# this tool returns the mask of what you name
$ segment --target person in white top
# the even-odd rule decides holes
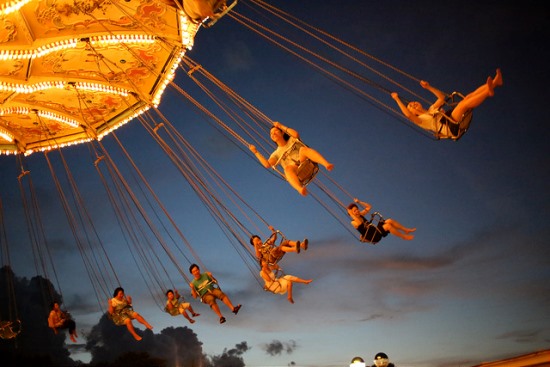
[[[132,303],[132,299],[130,296],[126,296],[122,287],[117,287],[114,292],[113,298],[109,300],[108,311],[110,317],[117,326],[126,325],[128,330],[136,340],[140,341],[143,338],[137,334],[131,321],[135,319],[152,331],[153,327],[139,314],[133,310]]]
[[[308,284],[312,282],[312,279],[304,279],[291,275],[285,275],[277,277],[274,271],[270,270],[266,262],[263,262],[260,274],[265,283],[264,289],[271,292],[275,294],[283,294],[287,293],[287,298],[290,303],[294,303],[292,289],[293,291],[293,283],[299,283]]]
[[[486,83],[477,88],[476,90],[468,94],[450,111],[443,111],[442,108],[446,101],[446,95],[438,89],[432,86],[426,81],[420,81],[420,85],[436,96],[437,100],[426,110],[420,102],[412,101],[405,105],[396,92],[391,93],[391,97],[395,100],[404,116],[409,120],[423,129],[430,131],[441,138],[452,138],[457,136],[458,132],[458,124],[462,119],[464,115],[480,105],[484,102],[486,98],[493,96],[495,88],[503,85],[503,77],[500,69],[497,68],[495,78],[488,77]]]
[[[265,168],[272,168],[280,164],[284,170],[285,177],[289,184],[303,196],[307,195],[307,189],[301,182],[297,173],[299,165],[308,159],[313,162],[323,165],[330,172],[335,166],[326,160],[318,151],[308,147],[300,141],[299,133],[295,130],[285,126],[278,122],[274,122],[270,132],[271,139],[277,144],[277,148],[267,160],[253,144],[248,147]]]

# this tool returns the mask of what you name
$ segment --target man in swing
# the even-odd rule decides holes
[[[286,253],[291,252],[301,253],[300,252],[302,248],[305,252],[308,248],[308,240],[306,237],[303,241],[283,240],[277,247],[275,244],[277,237],[277,233],[273,226],[269,226],[269,228],[273,234],[264,243],[258,235],[251,236],[250,241],[251,245],[254,246],[256,257],[261,265],[264,261],[266,263],[270,270],[275,270],[279,269],[278,263]]]
[[[58,329],[68,329],[69,334],[71,341],[76,343],[76,339],[78,336],[76,330],[76,323],[71,317],[69,313],[61,310],[59,302],[53,302],[49,315],[48,320],[48,325],[54,332],[56,334],[58,333]]]
[[[213,273],[207,272],[201,273],[198,264],[192,264],[189,269],[190,273],[193,275],[194,279],[190,284],[191,291],[193,298],[200,297],[201,301],[202,302],[209,305],[214,312],[218,315],[220,324],[227,322],[225,318],[222,314],[216,300],[217,299],[221,300],[236,316],[241,307],[241,304],[234,306],[229,298],[222,290],[217,287],[217,281],[212,274]]]
[[[495,78],[488,77],[486,83],[467,95],[450,111],[442,111],[442,107],[445,103],[446,95],[438,89],[431,86],[427,81],[421,81],[420,85],[436,96],[437,100],[426,110],[419,102],[415,101],[410,102],[406,105],[402,102],[397,93],[391,93],[391,97],[395,100],[404,116],[409,120],[423,129],[433,132],[439,138],[456,138],[460,135],[459,124],[465,115],[484,102],[486,98],[494,96],[494,88],[504,85],[501,70],[497,68]]]
[[[369,224],[370,224],[364,216],[370,211],[371,205],[365,202],[363,202],[355,198],[354,203],[348,204],[347,211],[352,220],[351,223],[355,229],[357,229],[361,235],[362,240],[364,238],[366,242],[372,242],[364,236],[367,234]],[[386,237],[388,233],[390,233],[405,240],[411,240],[415,237],[411,233],[417,230],[414,228],[408,228],[394,220],[389,218],[381,220],[376,227],[381,233],[381,237]],[[360,211],[357,204],[363,205],[364,209]]]

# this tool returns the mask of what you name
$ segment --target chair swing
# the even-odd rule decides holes
[[[300,163],[297,170],[297,175],[302,185],[305,186],[314,178],[319,170],[318,164],[308,159],[304,160],[306,161]]]
[[[129,304],[122,309],[116,310],[112,313],[107,312],[107,317],[117,326],[124,326],[125,324],[124,320],[126,317],[130,317],[130,313],[134,312],[133,306]]]
[[[436,139],[441,139],[441,131],[445,125],[454,135],[446,138],[454,141],[458,141],[464,134],[468,129],[470,125],[473,115],[473,110],[470,110],[463,114],[459,121],[455,121],[451,118],[450,114],[445,113],[445,111],[441,111],[440,114],[441,127],[435,134]],[[464,95],[458,92],[452,92],[446,99],[445,104],[453,109],[463,98],[464,100]]]
[[[277,294],[277,290],[282,287],[281,286],[280,281],[279,279],[286,275],[285,274],[282,269],[279,268],[275,270],[270,271],[274,274],[274,279],[269,287],[266,283],[265,285],[264,283],[263,290],[270,293]],[[278,286],[274,289],[270,289],[270,286],[276,284]]]
[[[177,310],[177,307],[173,307],[172,310],[176,310],[178,312],[173,312],[172,314],[169,308],[167,303],[162,310],[172,316],[178,316],[179,314],[179,310]],[[178,301],[178,306],[180,297],[179,293],[175,290],[173,291],[174,295],[174,299]]]
[[[361,234],[360,239],[361,242],[368,243],[375,245],[384,237],[387,235],[387,232],[383,229],[384,219],[379,212],[375,212],[371,214],[370,220],[364,222],[360,231]]]
[[[212,286],[212,288],[221,290],[221,288],[218,283],[215,279],[213,279],[208,282],[204,284],[199,288],[197,289],[196,287],[195,289],[198,294],[200,294],[200,290]],[[198,296],[200,297],[200,302],[203,303],[203,298],[202,296]],[[209,290],[204,294],[206,294],[211,291]]]
[[[281,238],[279,243],[282,243],[286,238],[282,232],[278,230],[276,230],[264,241],[260,250],[261,254],[261,258],[259,260],[261,266],[264,260],[267,264],[269,270],[276,271],[280,271],[280,267],[277,263],[284,257],[285,253],[281,251],[281,253],[279,256],[276,256],[273,251],[276,247],[274,243],[272,243],[273,239],[280,233]]]
[[[177,306],[175,306],[171,309],[168,308],[168,304],[164,305],[163,311],[167,313],[171,316],[179,316],[180,314],[179,309],[183,303],[186,303],[185,298],[181,296],[177,290],[173,290],[174,296],[174,298],[177,302]],[[193,317],[195,314],[194,312]]]
[[[278,279],[283,277],[285,274],[283,270],[278,263],[283,257],[285,253],[283,252],[279,257],[273,256],[272,252],[269,252],[269,260],[273,260],[270,262],[266,261],[267,270],[274,275],[274,279],[271,284],[272,285],[276,283],[280,285]],[[276,231],[265,241],[263,246],[274,247],[268,244],[270,239],[279,232],[283,238],[281,242],[285,239],[280,231]],[[276,294],[275,290],[270,289],[270,285],[264,284],[263,289],[264,291]],[[260,266],[263,272],[262,260],[264,262],[264,256],[260,261]]]
[[[12,339],[16,337],[21,331],[21,321],[19,320],[13,321],[4,320],[0,321],[0,338],[5,339]]]
[[[296,173],[301,185],[306,186],[314,179],[317,174],[319,170],[318,163],[314,162],[309,159],[307,159],[301,162],[296,158],[291,158],[294,163],[298,166]],[[288,150],[281,156],[276,164],[277,164],[282,160],[289,156],[292,157],[299,157],[299,150],[301,146],[308,147],[300,140],[296,139],[296,140]],[[284,177],[284,174],[281,175]]]

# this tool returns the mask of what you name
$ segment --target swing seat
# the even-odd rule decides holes
[[[213,289],[217,289],[222,290],[217,282],[213,280],[209,282],[203,287],[208,287],[212,286]],[[200,296],[200,302],[203,303],[203,296]],[[211,291],[209,289],[208,291],[205,295]],[[203,289],[202,287],[201,289]]]
[[[299,165],[297,171],[297,175],[300,182],[304,187],[315,177],[319,170],[318,164],[307,159]]]
[[[302,186],[306,186],[316,175],[319,169],[318,164],[306,158],[303,162],[300,162],[300,149],[308,146],[298,139],[296,139],[288,149],[282,154],[274,165],[275,166],[281,162],[286,160],[290,161],[297,166],[296,174],[299,181]]]
[[[455,121],[448,115],[444,114],[445,124],[442,124],[440,130],[436,134],[436,138],[439,139],[441,138],[440,133],[443,126],[447,126],[449,130],[454,129],[456,130],[456,133],[449,137],[444,137],[454,141],[458,141],[467,131],[471,123],[473,115],[473,110],[469,110],[464,114],[459,121]],[[453,92],[447,97],[445,102],[448,107],[454,108],[463,98],[464,100],[464,95],[458,92]],[[456,125],[451,128],[450,124]]]
[[[179,310],[179,306],[172,309],[173,310],[168,309],[168,306],[165,306],[163,310],[168,314],[171,316],[179,316],[180,314]]]
[[[19,320],[15,321],[16,325],[11,321],[4,320],[0,321],[0,338],[5,339],[12,339],[16,337],[20,332],[21,331],[20,324],[21,324]]]
[[[360,241],[365,243],[369,243],[375,246],[381,239],[387,235],[387,232],[383,229],[384,219],[379,212],[373,212],[371,216],[370,220],[362,224],[364,230],[360,237]]]
[[[278,285],[276,289],[279,289],[281,286],[279,279],[283,277],[285,275],[284,271],[280,268],[277,269],[272,271],[274,275],[275,279],[271,284],[277,283]],[[275,294],[277,294],[278,293],[274,290],[270,289],[270,287],[266,285],[263,286],[264,291],[269,292]]]
[[[277,247],[274,242],[272,245],[271,242],[278,233],[281,237],[279,243],[281,243],[287,239],[282,232],[277,230],[266,239],[262,245],[261,250],[261,254],[260,265],[265,261],[271,271],[276,271],[280,270],[278,263],[284,256],[286,252],[280,251],[278,255],[274,251]]]
[[[131,318],[131,313],[135,312],[134,311],[132,306],[128,305],[127,306],[120,310],[116,311],[112,314],[108,312],[107,311],[107,316],[115,325],[120,326],[121,326],[125,325],[125,321],[127,318]]]

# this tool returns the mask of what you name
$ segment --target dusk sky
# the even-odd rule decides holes
[[[284,181],[261,166],[242,143],[189,103],[176,88],[168,88],[158,110],[242,199],[256,214],[248,217],[234,209],[233,215],[251,232],[265,238],[270,234],[264,220],[294,240],[309,239],[309,250],[286,255],[281,263],[284,273],[314,280],[310,285],[294,284],[294,305],[283,296],[264,292],[247,242],[233,244],[185,177],[179,172],[137,120],[115,131],[117,137],[136,163],[193,249],[180,257],[181,240],[167,241],[179,264],[164,260],[165,284],[178,289],[200,315],[192,325],[182,317],[172,317],[160,310],[150,291],[163,295],[164,290],[146,283],[148,272],[135,263],[131,248],[125,240],[94,165],[93,152],[86,144],[62,150],[120,283],[134,300],[134,308],[153,325],[155,334],[170,326],[186,326],[196,333],[205,354],[214,355],[245,341],[249,348],[242,356],[247,366],[345,367],[354,356],[362,356],[369,365],[377,352],[385,352],[397,367],[469,366],[546,349],[550,347],[550,157],[548,119],[549,12],[539,1],[479,2],[309,0],[279,1],[269,3],[402,71],[445,91],[469,93],[501,69],[505,84],[474,111],[471,127],[458,142],[434,139],[391,111],[397,107],[387,91],[395,88],[366,69],[353,69],[375,84],[355,84],[383,105],[349,90],[228,16],[197,33],[194,48],[185,54],[269,118],[298,130],[303,141],[323,154],[335,167],[331,173],[321,168],[318,177],[308,186],[312,194],[303,198]],[[81,344],[106,310],[107,300],[96,297],[61,204],[43,153],[35,153],[23,159],[31,174],[44,219],[45,232],[66,307],[73,313],[81,337],[78,346],[70,345],[74,358],[88,362],[90,357]],[[31,278],[39,273],[33,260],[17,178],[22,168],[13,156],[0,156],[0,189],[13,270],[17,276]],[[418,229],[412,242],[389,235],[375,246],[361,243],[342,212],[328,210],[335,207],[318,184],[332,185],[333,181],[344,190],[330,186],[329,191],[346,205],[355,197],[368,202],[385,217]],[[220,325],[215,314],[189,294],[190,263],[199,262],[216,277],[234,304],[244,305],[236,317],[220,302],[227,323]],[[233,10],[342,65],[353,65],[341,55],[310,40],[298,29],[280,29],[268,13],[241,0]],[[174,82],[234,130],[238,130],[182,70],[178,71]],[[112,135],[101,140],[123,172],[130,171]],[[414,80],[400,77],[400,81],[430,102],[434,98]],[[384,75],[392,71],[364,57],[365,62]],[[151,252],[166,260],[166,250],[156,243]],[[54,151],[48,155],[62,173],[60,154]],[[275,147],[266,140],[262,145],[269,152]],[[133,183],[136,176],[126,172],[125,179]]]

